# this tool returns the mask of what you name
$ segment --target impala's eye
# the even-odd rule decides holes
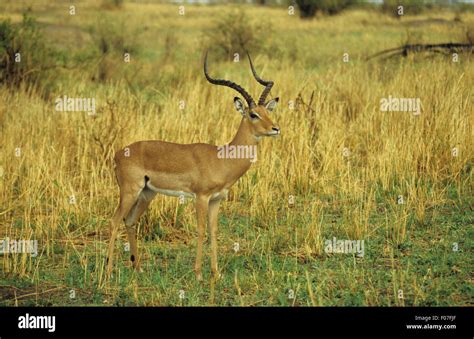
[[[249,115],[251,119],[256,119],[260,117],[256,114],[252,112],[251,111]]]

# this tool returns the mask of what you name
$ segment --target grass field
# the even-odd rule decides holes
[[[462,13],[459,21],[451,11],[428,12],[398,20],[371,10],[349,10],[337,16],[302,20],[281,7],[235,6],[185,6],[185,15],[179,15],[178,5],[125,3],[122,8],[107,8],[93,1],[78,1],[75,15],[70,15],[69,3],[41,1],[8,1],[0,3],[0,18],[19,24],[26,9],[37,20],[45,45],[54,49],[54,58],[41,54],[41,61],[62,65],[42,72],[34,82],[0,86],[0,238],[38,240],[38,256],[11,253],[0,255],[0,305],[119,305],[348,306],[471,305],[474,294],[472,268],[474,205],[472,178],[474,69],[472,57],[461,53],[457,62],[450,56],[428,54],[364,61],[370,54],[408,42],[463,42],[468,29],[474,25],[474,13]],[[140,139],[158,139],[183,143],[202,142],[220,145],[231,140],[241,119],[233,106],[234,91],[207,83],[202,73],[203,52],[209,47],[210,69],[213,76],[233,79],[256,96],[262,89],[253,79],[246,59],[234,63],[218,26],[227,21],[236,29],[250,28],[250,51],[261,76],[275,81],[271,96],[282,99],[273,119],[281,125],[282,137],[260,142],[257,162],[236,184],[221,208],[218,233],[221,280],[210,282],[209,256],[204,263],[204,283],[197,282],[194,275],[196,232],[193,202],[158,195],[139,225],[143,273],[134,272],[130,267],[125,228],[121,228],[114,274],[109,286],[102,285],[110,221],[119,200],[112,162],[114,151]],[[55,99],[61,96],[95,98],[97,113],[55,111]],[[325,239],[364,239],[364,256],[325,253]],[[380,99],[390,97],[421,99],[422,113],[380,111]],[[123,53],[130,53],[130,62],[124,62]]]

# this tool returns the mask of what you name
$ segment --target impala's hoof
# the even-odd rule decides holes
[[[218,272],[214,273],[213,274],[213,280],[214,280],[216,281],[221,279],[222,278],[222,274]]]
[[[201,281],[199,282],[203,281],[202,273],[198,272],[197,274],[196,272],[196,277],[197,281]]]

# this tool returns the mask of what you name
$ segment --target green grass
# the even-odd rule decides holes
[[[284,254],[294,248],[293,239],[284,238],[280,241],[271,229],[286,228],[291,231],[285,221],[263,227],[245,225],[245,220],[227,215],[221,216],[219,237],[223,251],[220,256],[220,263],[223,274],[222,279],[216,283],[209,282],[209,265],[204,265],[205,283],[196,281],[192,269],[195,256],[193,234],[185,234],[187,244],[166,239],[165,234],[176,235],[179,231],[159,228],[152,233],[155,240],[140,241],[146,256],[142,273],[134,272],[129,266],[129,254],[123,248],[126,238],[118,245],[119,259],[112,281],[113,289],[99,290],[94,279],[97,263],[105,258],[89,247],[78,255],[70,254],[66,269],[60,266],[65,248],[55,245],[50,259],[46,260],[40,256],[32,261],[40,273],[32,279],[19,279],[14,276],[4,276],[0,281],[3,306],[10,305],[118,305],[178,305],[187,306],[210,305],[301,306],[316,305],[320,306],[415,305],[443,306],[469,304],[473,295],[470,261],[472,249],[474,214],[471,199],[461,206],[441,206],[430,223],[420,228],[413,222],[408,225],[407,240],[400,245],[385,238],[386,226],[382,217],[370,218],[376,232],[365,244],[365,255],[362,259],[350,254],[325,254],[314,256]],[[345,237],[342,231],[343,217],[329,212],[323,215],[323,231],[340,238]],[[236,253],[230,239],[238,240],[240,248]],[[297,225],[304,216],[295,215],[293,220]],[[398,298],[399,289],[403,291],[403,299]],[[70,298],[71,290],[75,290],[75,298]],[[458,251],[453,250],[454,243],[458,243]],[[180,290],[184,290],[184,298],[180,299]],[[291,289],[294,293],[294,299],[289,298]],[[21,297],[29,293],[31,297]]]

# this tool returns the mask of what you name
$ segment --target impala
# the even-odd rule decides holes
[[[137,234],[135,224],[157,193],[173,196],[181,196],[194,198],[197,218],[197,251],[194,269],[198,280],[202,280],[202,252],[207,220],[210,235],[212,277],[219,278],[217,255],[217,234],[218,212],[220,201],[226,198],[229,189],[250,167],[255,158],[221,157],[218,146],[203,143],[191,144],[181,144],[153,140],[136,142],[117,152],[114,157],[116,178],[120,189],[120,202],[111,222],[111,234],[108,251],[107,276],[110,276],[112,269],[114,245],[121,222],[125,223],[130,245],[132,266],[138,270],[140,265],[137,250]],[[206,53],[204,64],[204,75],[211,84],[229,87],[238,92],[245,100],[247,105],[238,97],[234,97],[234,107],[243,116],[236,135],[228,146],[255,148],[262,137],[280,135],[280,129],[270,118],[269,113],[275,109],[278,98],[265,102],[274,82],[261,79],[255,71],[250,55],[248,56],[252,72],[256,80],[265,87],[257,104],[244,88],[229,80],[214,79],[208,74]]]

